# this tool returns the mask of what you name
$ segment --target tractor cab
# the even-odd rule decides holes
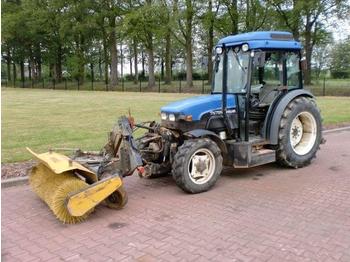
[[[222,94],[222,107],[223,113],[226,109],[228,97],[227,94],[233,94],[237,105],[238,119],[240,128],[236,130],[235,138],[241,139],[245,141],[265,139],[266,132],[263,129],[265,122],[267,113],[270,107],[277,98],[291,90],[302,89],[301,56],[300,52],[301,48],[300,43],[294,40],[292,34],[285,32],[254,32],[233,36],[229,36],[220,40],[215,50],[215,57],[212,90],[212,94]]]

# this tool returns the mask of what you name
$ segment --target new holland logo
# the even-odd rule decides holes
[[[211,116],[216,115],[222,115],[222,110],[218,110],[210,112],[210,115],[213,115]],[[225,112],[227,112],[227,114],[231,114],[236,113],[236,110],[234,109],[229,109]]]

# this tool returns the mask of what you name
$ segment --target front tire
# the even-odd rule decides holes
[[[319,110],[316,105],[315,101],[311,98],[307,97],[298,97],[289,103],[285,110],[281,119],[279,130],[279,142],[277,152],[277,160],[280,165],[297,168],[306,166],[310,164],[312,159],[316,156],[317,151],[322,139],[321,129],[322,130],[321,118]]]
[[[207,138],[203,138],[197,139],[186,140],[182,146],[180,146],[174,158],[172,175],[177,185],[186,192],[191,193],[199,193],[207,191],[214,186],[221,173],[223,160],[220,149],[215,142]]]

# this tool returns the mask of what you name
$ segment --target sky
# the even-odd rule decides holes
[[[333,33],[334,40],[337,42],[344,40],[350,35],[350,19],[346,19],[348,20],[338,21],[334,21],[334,26],[332,26],[330,31]]]

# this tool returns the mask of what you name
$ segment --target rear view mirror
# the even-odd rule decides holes
[[[303,71],[307,70],[307,61],[305,57],[302,57],[300,61],[300,65],[302,70]]]
[[[266,53],[264,52],[258,51],[260,52],[255,52],[254,59],[254,66],[260,67],[264,67],[265,63],[265,59]]]

